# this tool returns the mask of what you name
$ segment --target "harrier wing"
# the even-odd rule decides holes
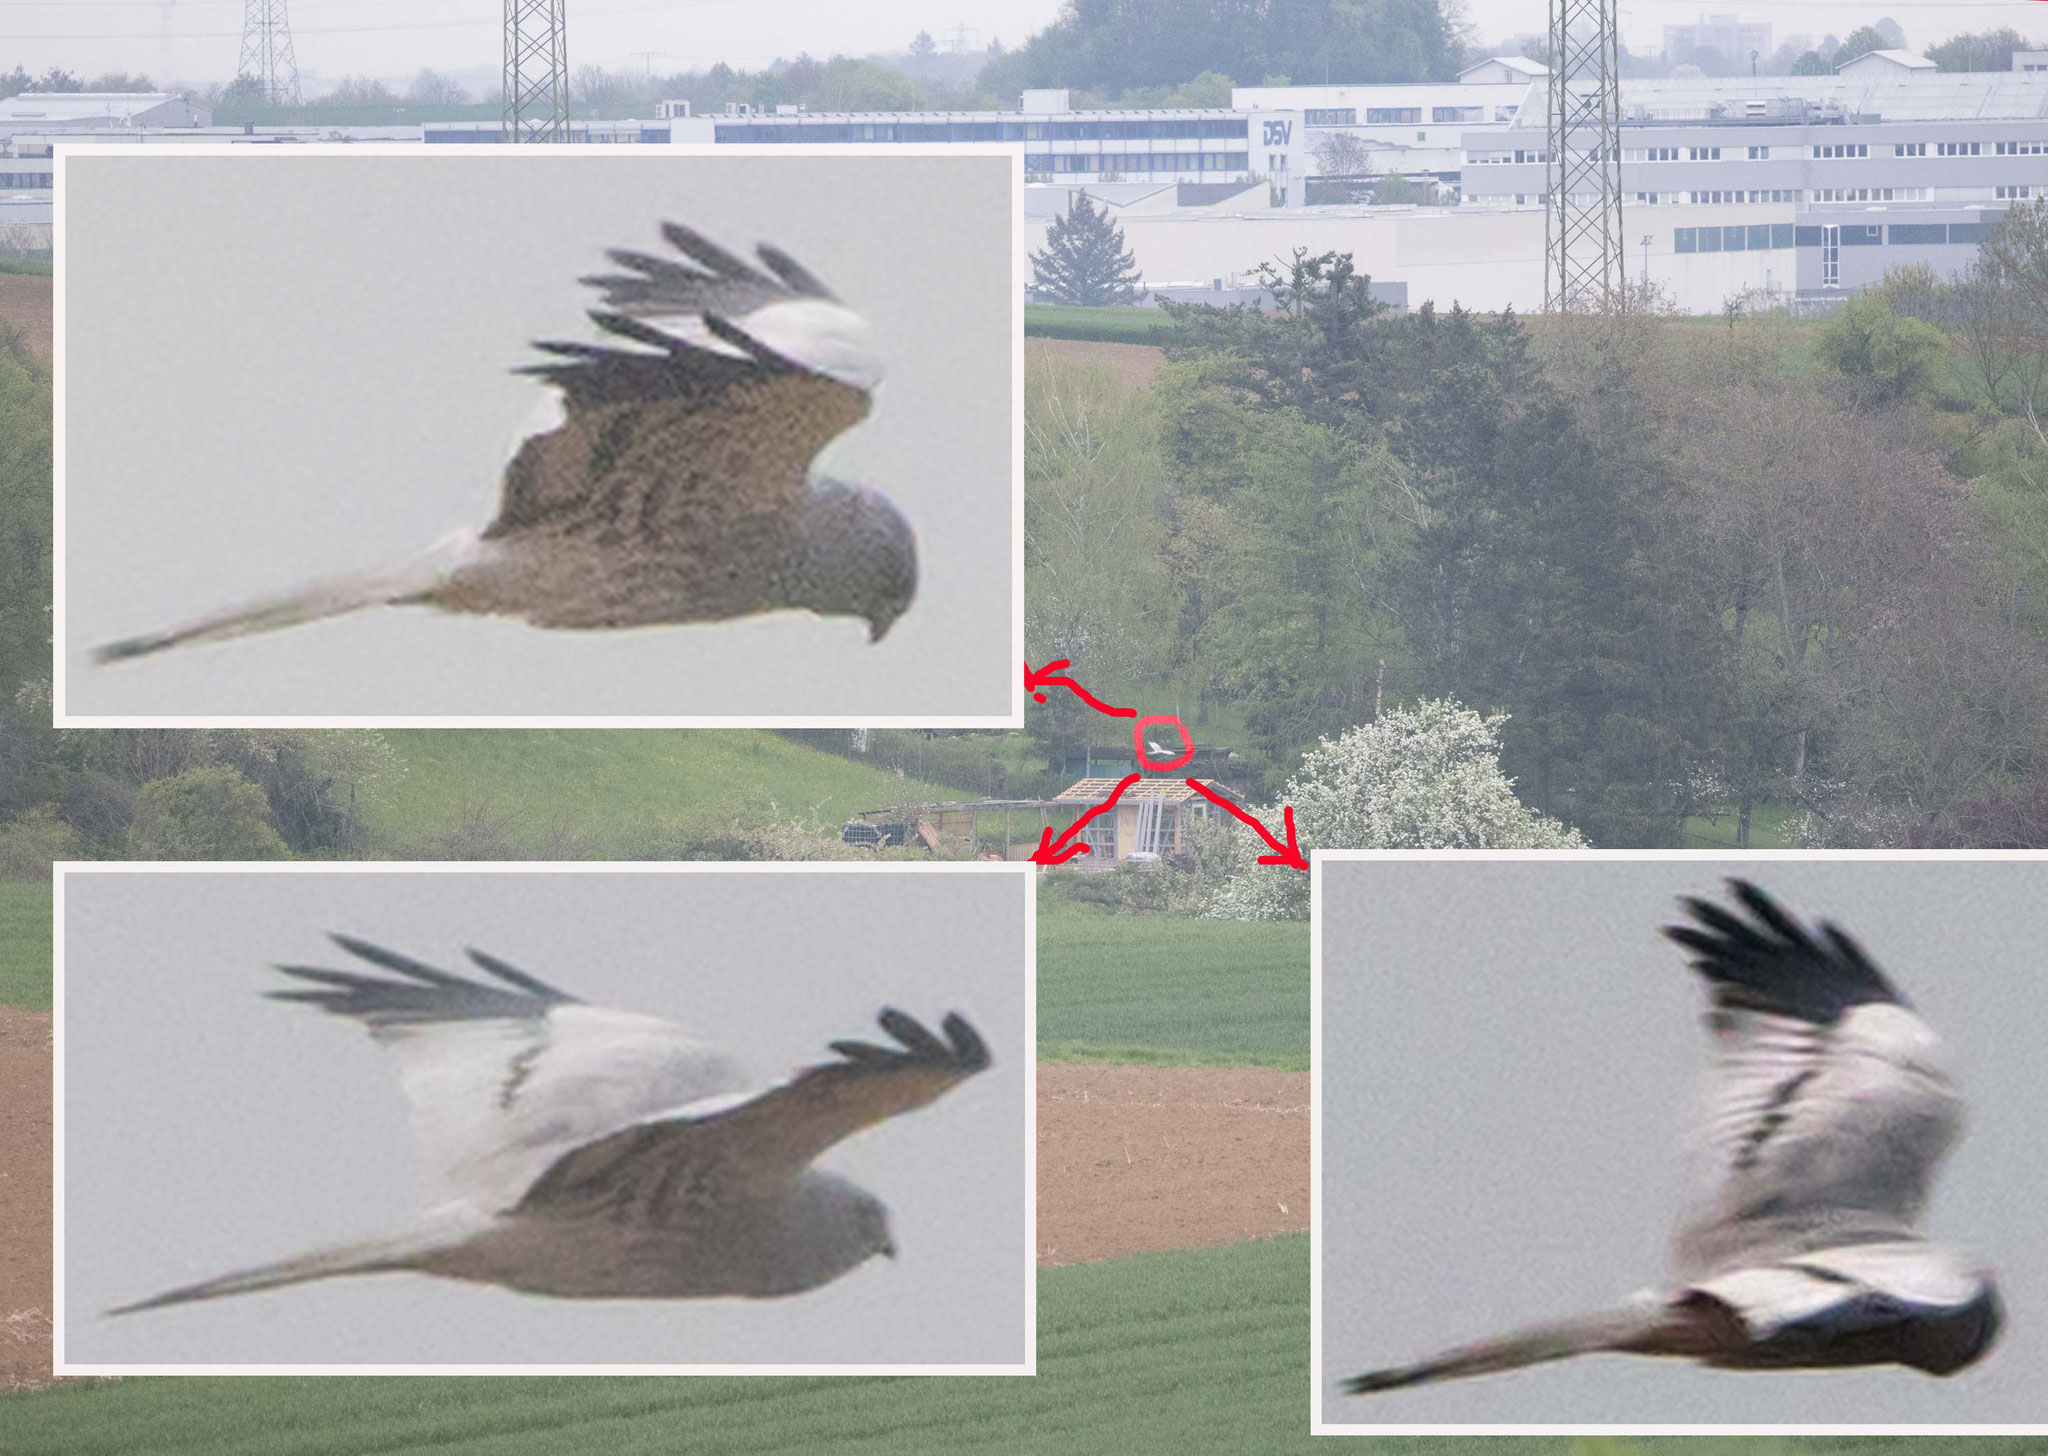
[[[540,1173],[567,1152],[667,1108],[744,1088],[748,1080],[730,1060],[667,1020],[590,1006],[493,956],[472,949],[467,955],[491,980],[465,979],[352,937],[335,934],[335,943],[382,973],[283,965],[277,969],[312,986],[269,992],[275,999],[304,1002],[359,1021],[397,1057],[424,1163],[450,1198],[490,1213],[509,1209]]]
[[[604,339],[594,343],[543,341],[536,346],[551,358],[522,369],[559,391],[560,415],[522,441],[505,472],[500,512],[484,533],[487,540],[537,530],[595,531],[660,547],[666,540],[713,536],[734,519],[799,510],[812,462],[825,445],[866,416],[881,371],[867,322],[786,255],[763,246],[764,273],[687,228],[667,223],[662,231],[682,262],[619,249],[609,255],[623,271],[582,280],[602,290],[601,306],[590,312]]]
[[[1682,1280],[1843,1243],[1917,1237],[1917,1222],[1936,1166],[1959,1128],[1960,1102],[1939,1063],[1937,1039],[1857,943],[1832,924],[1810,932],[1755,885],[1732,879],[1730,889],[1747,918],[1704,899],[1684,902],[1697,925],[1666,927],[1665,934],[1694,953],[1693,967],[1709,981],[1713,1001],[1707,1021],[1715,1044],[1695,1146],[1698,1190],[1675,1240],[1674,1263]]]
[[[759,1096],[720,1110],[648,1121],[572,1151],[548,1168],[520,1203],[521,1211],[580,1210],[596,1205],[637,1210],[651,1221],[659,1221],[669,1200],[698,1179],[715,1178],[726,1185],[768,1189],[796,1178],[824,1151],[850,1135],[935,1101],[959,1082],[991,1065],[989,1050],[976,1029],[956,1013],[942,1022],[943,1039],[904,1012],[887,1008],[878,1023],[899,1045],[889,1048],[855,1040],[831,1043],[838,1060],[812,1066]]]

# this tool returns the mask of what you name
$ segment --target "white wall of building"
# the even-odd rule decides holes
[[[1457,302],[1470,309],[1537,311],[1544,302],[1545,214],[1539,210],[1462,209],[1318,209],[1304,214],[1267,211],[1234,215],[1132,214],[1118,218],[1128,247],[1145,277],[1165,281],[1224,279],[1226,286],[1244,282],[1262,262],[1284,262],[1300,246],[1311,253],[1350,252],[1357,269],[1377,280],[1406,283],[1410,308],[1432,301],[1442,310]],[[1633,207],[1623,213],[1628,278],[1638,279],[1644,267],[1643,237],[1650,237],[1649,274],[1685,313],[1711,314],[1744,290],[1792,289],[1796,256],[1793,249],[1681,254],[1674,252],[1675,228],[1793,223],[1795,210],[1790,204],[1767,206]],[[1030,223],[1030,248],[1043,248],[1048,219]]]

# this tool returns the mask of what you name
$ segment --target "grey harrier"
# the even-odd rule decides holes
[[[1942,1376],[1979,1360],[1998,1334],[2003,1311],[1991,1274],[1971,1256],[1925,1240],[1918,1224],[1936,1168],[1960,1130],[1961,1104],[1931,1031],[1855,941],[1831,924],[1812,933],[1752,884],[1732,879],[1729,886],[1750,920],[1699,898],[1684,901],[1697,926],[1666,927],[1664,934],[1694,953],[1693,966],[1711,985],[1714,1050],[1699,1146],[1705,1182],[1676,1235],[1671,1282],[1619,1308],[1525,1330],[1347,1381],[1346,1391],[1364,1393],[1499,1371],[1596,1351],[1687,1357],[1727,1369],[1782,1369],[1900,1364]]]
[[[468,955],[494,982],[468,980],[340,934],[337,944],[392,976],[300,966],[278,968],[317,987],[267,993],[360,1020],[398,1060],[424,1164],[439,1177],[443,1201],[407,1230],[208,1279],[114,1311],[124,1313],[342,1275],[408,1270],[564,1297],[762,1297],[797,1293],[828,1283],[877,1255],[894,1256],[887,1210],[870,1192],[811,1164],[842,1138],[933,1101],[992,1061],[981,1036],[958,1014],[945,1018],[942,1038],[902,1011],[882,1010],[878,1021],[897,1046],[834,1041],[836,1059],[803,1069],[782,1084],[760,1091],[728,1057],[664,1019],[590,1006],[481,951]]]
[[[912,602],[918,576],[913,532],[890,500],[873,490],[810,474],[813,460],[827,444],[867,416],[882,371],[867,321],[788,255],[766,244],[757,250],[767,273],[672,222],[661,229],[683,263],[618,249],[609,255],[625,272],[583,279],[603,292],[592,315],[605,343],[539,342],[549,359],[518,371],[539,377],[551,391],[504,470],[499,514],[485,529],[458,531],[402,565],[323,579],[286,594],[97,649],[101,663],[278,628],[383,604],[427,604],[453,611],[516,616],[543,627],[584,629],[717,621],[788,609],[863,619],[877,642]]]

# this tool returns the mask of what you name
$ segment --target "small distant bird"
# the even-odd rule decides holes
[[[316,581],[293,592],[95,650],[100,663],[284,627],[382,604],[427,604],[453,611],[517,616],[543,627],[588,629],[719,621],[781,610],[860,618],[878,642],[915,597],[917,566],[914,533],[890,500],[870,489],[810,475],[811,462],[828,443],[867,416],[882,371],[868,322],[780,249],[759,247],[766,274],[690,229],[671,223],[661,230],[684,264],[620,249],[608,254],[626,272],[582,279],[604,293],[591,315],[608,343],[538,342],[551,359],[521,368],[551,388],[504,472],[499,514],[485,529],[458,531],[404,564]]]
[[[1156,759],[1164,761],[1178,756],[1178,752],[1148,738],[1146,744],[1148,753]]]
[[[1969,1255],[1925,1240],[1918,1223],[1937,1165],[1959,1133],[1961,1105],[1932,1033],[1855,941],[1830,923],[1814,935],[1750,882],[1730,880],[1731,891],[1752,920],[1698,898],[1684,901],[1697,926],[1666,927],[1664,934],[1695,953],[1692,965],[1711,985],[1715,1052],[1699,1149],[1708,1173],[1701,1197],[1675,1237],[1672,1284],[1619,1308],[1537,1327],[1345,1382],[1355,1395],[1498,1371],[1599,1351],[1684,1357],[1727,1369],[1787,1369],[1900,1364],[1941,1376],[1978,1361],[1998,1336],[2003,1310],[1991,1273]]]
[[[398,1059],[423,1159],[444,1184],[445,1202],[399,1233],[325,1249],[179,1288],[111,1312],[121,1314],[344,1275],[410,1270],[560,1297],[763,1297],[796,1293],[826,1284],[877,1255],[895,1257],[886,1207],[871,1193],[811,1163],[846,1136],[930,1103],[992,1062],[984,1041],[962,1016],[948,1015],[941,1038],[901,1010],[882,1010],[878,1023],[898,1045],[832,1042],[837,1059],[804,1069],[782,1084],[761,1091],[723,1054],[664,1019],[590,1006],[483,952],[467,953],[494,981],[470,981],[345,935],[335,943],[391,976],[291,965],[277,969],[319,987],[268,992],[361,1021]]]

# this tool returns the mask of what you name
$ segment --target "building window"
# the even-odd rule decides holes
[[[1721,151],[1720,147],[1690,147],[1689,152],[1689,159],[1693,161],[1720,160]]]
[[[1674,253],[1692,253],[1697,251],[1697,230],[1692,228],[1682,228],[1674,230]]]
[[[1771,148],[1767,146],[1749,146],[1747,150],[1747,159],[1752,160],[1769,159],[1771,152]]]
[[[1437,106],[1432,108],[1431,122],[1438,124],[1482,123],[1485,118],[1485,108],[1478,106]]]
[[[2048,142],[2000,142],[1995,144],[1995,155],[2033,155],[2048,152]]]
[[[1357,117],[1356,108],[1305,109],[1303,116],[1304,126],[1351,126],[1356,124]]]
[[[1981,154],[1981,142],[1943,142],[1937,144],[1937,154],[1943,156],[1975,156]]]
[[[1840,228],[1831,226],[1821,228],[1822,272],[1822,287],[1831,289],[1840,287],[1839,265]]]
[[[1900,157],[1923,157],[1927,155],[1927,143],[1923,142],[1894,144],[1893,155]]]
[[[1422,119],[1420,106],[1405,108],[1367,108],[1367,125],[1413,125],[1419,123]]]
[[[1817,159],[1828,158],[1862,158],[1868,156],[1868,144],[1859,144],[1837,143],[1839,144],[1815,145],[1812,149],[1812,156]]]
[[[1948,230],[1946,224],[1891,224],[1888,231],[1888,242],[1893,245],[1938,245],[1946,243]]]
[[[2021,184],[2019,185],[2000,185],[1995,188],[1995,194],[1998,199],[2024,199],[2033,196],[2031,185]]]

